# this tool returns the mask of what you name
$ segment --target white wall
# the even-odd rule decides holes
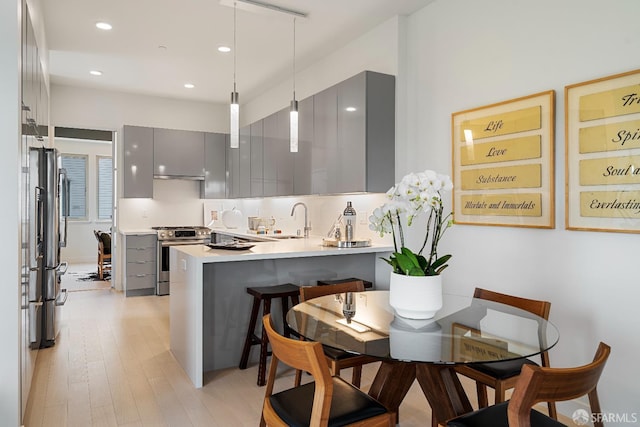
[[[320,61],[305,69],[296,72],[296,98],[300,100],[319,92],[365,70],[395,75],[397,70],[398,17],[394,17],[354,40],[348,42],[342,47]],[[285,78],[281,84],[271,88],[267,88],[263,94],[241,105],[241,119],[242,125],[254,122],[289,105],[292,97],[292,78]]]
[[[0,222],[5,225],[4,244],[0,246],[0,269],[6,279],[3,283],[3,296],[0,300],[0,311],[2,318],[0,324],[0,340],[3,344],[0,348],[0,418],[5,425],[15,426],[20,424],[20,296],[21,284],[19,234],[21,226],[19,212],[20,159],[19,155],[20,139],[20,69],[19,65],[20,51],[20,32],[19,1],[2,1],[0,5],[0,50],[2,57],[0,64],[0,139],[2,143],[2,154],[0,158],[0,179],[5,208],[0,210]]]
[[[53,84],[51,90],[51,124],[57,126],[118,131],[124,124],[174,129],[219,132],[228,132],[228,111],[225,105],[157,97],[138,94],[131,94],[107,90],[101,90]]]
[[[635,362],[640,350],[638,304],[640,297],[638,258],[639,236],[630,234],[564,231],[564,86],[639,68],[640,36],[640,3],[635,0],[541,0],[534,2],[506,0],[438,0],[407,19],[407,51],[398,81],[410,89],[399,101],[406,114],[398,120],[407,126],[405,137],[396,140],[396,173],[398,178],[408,172],[429,168],[451,174],[451,113],[552,89],[556,90],[556,230],[460,225],[454,226],[442,242],[445,250],[454,254],[444,278],[448,300],[454,302],[469,297],[477,286],[552,302],[551,320],[560,330],[560,342],[550,353],[552,366],[569,366],[591,361],[600,340],[612,345],[612,355],[602,377],[599,390],[604,412],[640,413],[640,366]]]

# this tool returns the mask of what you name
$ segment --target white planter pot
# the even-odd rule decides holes
[[[411,319],[429,319],[434,317],[435,313],[442,308],[442,281],[440,275],[432,276],[411,276],[401,275],[391,272],[389,302],[396,312],[398,316]]]

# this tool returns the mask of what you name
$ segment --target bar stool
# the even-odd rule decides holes
[[[282,308],[282,318],[284,326],[284,336],[289,337],[290,333],[286,320],[286,315],[288,308],[288,298],[291,298],[292,304],[298,304],[299,300],[299,287],[292,284],[277,285],[262,287],[247,287],[246,292],[253,296],[253,303],[250,320],[239,366],[240,369],[246,369],[248,362],[251,346],[260,344],[260,352],[257,385],[263,387],[266,383],[266,356],[272,354],[267,350],[268,340],[264,327],[260,338],[256,335],[255,330],[261,302],[263,305],[263,316],[270,313],[272,299],[281,298]]]

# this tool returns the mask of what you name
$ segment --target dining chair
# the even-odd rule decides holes
[[[275,331],[271,315],[264,315],[263,320],[263,327],[272,346],[272,357],[267,382],[260,426],[309,426],[314,427],[337,426],[354,426],[391,427],[393,422],[392,414],[381,404],[373,398],[337,376],[332,376],[326,363],[322,346],[319,342],[305,341],[284,337]],[[315,381],[273,394],[275,378],[280,361],[293,368],[309,372]]]
[[[478,363],[459,365],[455,366],[456,372],[472,379],[476,382],[479,408],[488,407],[487,387],[493,388],[495,392],[495,403],[500,403],[505,401],[506,390],[513,388],[518,379],[522,367],[526,365],[538,366],[534,361],[527,359],[517,359],[502,362]],[[548,321],[551,306],[551,302],[523,298],[496,292],[480,288],[476,288],[474,292],[474,298],[505,304],[531,313]],[[549,367],[549,354],[545,351],[540,354],[542,367]],[[557,418],[557,411],[554,402],[548,402],[549,415],[553,418]]]
[[[98,255],[97,262],[98,276],[102,281],[104,278],[104,273],[111,270],[111,237],[110,233],[106,233],[98,230],[94,230],[94,234],[97,240],[98,244]]]
[[[447,427],[556,427],[565,425],[533,409],[534,405],[540,402],[557,401],[565,401],[588,395],[590,404],[591,414],[600,414],[601,410],[596,387],[611,350],[607,344],[600,342],[592,363],[583,366],[571,368],[550,368],[531,365],[524,365],[515,386],[510,401],[483,408],[469,414],[462,415],[446,422]],[[585,410],[584,417],[593,419],[594,427],[604,427],[601,418],[588,414]],[[586,424],[592,420],[588,419],[581,420]]]
[[[357,355],[323,345],[324,352],[331,371],[333,375],[340,376],[341,369],[353,368],[352,373],[352,384],[357,387],[361,386],[362,366],[365,364],[379,361],[380,360],[369,356]],[[361,292],[365,290],[364,283],[361,279],[335,284],[331,284],[319,286],[304,286],[300,287],[300,301],[303,302],[313,298],[329,295],[340,294],[348,292]],[[296,371],[295,386],[300,385],[301,379],[301,371]]]

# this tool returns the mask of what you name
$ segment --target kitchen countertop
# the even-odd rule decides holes
[[[118,233],[125,235],[129,235],[150,234],[154,234],[158,233],[155,230],[151,229],[128,229],[124,230],[119,228]]]
[[[191,257],[200,262],[207,263],[238,261],[245,261],[266,259],[328,256],[346,254],[356,254],[369,253],[390,252],[395,249],[390,245],[372,243],[370,247],[348,248],[326,247],[322,245],[322,238],[318,236],[312,236],[308,238],[286,239],[262,242],[255,242],[252,248],[245,250],[212,249],[204,245],[186,245],[172,246],[170,250],[175,250]]]

